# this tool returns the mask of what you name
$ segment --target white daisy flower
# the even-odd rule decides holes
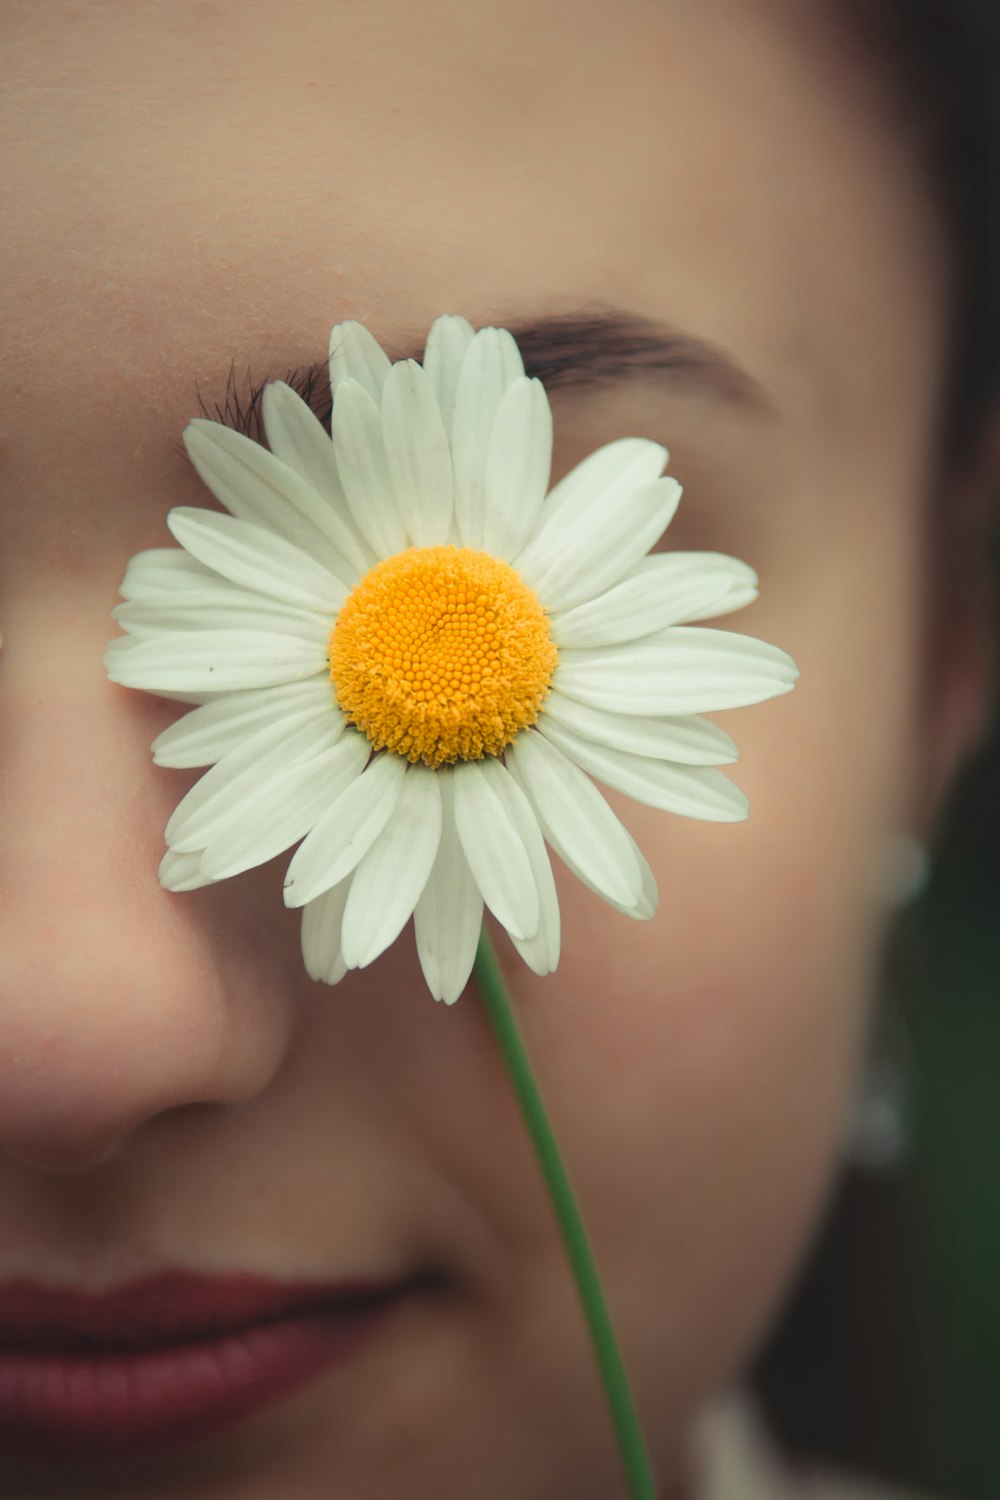
[[[527,376],[511,333],[446,316],[433,323],[422,362],[391,362],[364,326],[344,322],[331,331],[332,436],[287,383],[269,383],[262,402],[268,448],[218,422],[191,420],[183,437],[195,469],[229,514],[191,507],[173,508],[167,523],[180,547],[140,552],[129,561],[114,616],[126,634],[111,642],[103,660],[112,682],[198,705],[153,741],[154,762],[167,767],[210,766],[168,819],[161,885],[187,892],[262,864],[298,843],[285,877],[285,903],[302,910],[302,948],[308,974],[330,983],[378,958],[413,916],[419,961],[433,996],[454,1002],[470,977],[485,904],[536,974],[554,970],[560,953],[559,907],[546,843],[584,884],[625,915],[650,918],[657,902],[655,879],[637,846],[590,777],[656,808],[706,820],[742,820],[746,798],[716,767],[737,759],[731,738],[699,715],[787,693],[799,674],[788,654],[748,636],[688,624],[739,609],[758,595],[754,570],[720,553],[649,553],[671,521],[681,494],[660,444],[632,437],[601,446],[549,490],[553,422],[543,385]]]

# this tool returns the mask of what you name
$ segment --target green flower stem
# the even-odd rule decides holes
[[[506,1064],[551,1199],[578,1290],[627,1477],[631,1500],[657,1500],[652,1473],[594,1258],[579,1209],[488,934],[484,925],[479,941],[473,973]]]

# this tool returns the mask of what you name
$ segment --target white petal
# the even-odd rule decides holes
[[[606,784],[646,804],[681,815],[713,821],[740,821],[748,816],[748,802],[744,794],[722,773],[710,767],[678,765],[670,761],[632,754],[606,746],[599,746],[549,722],[540,730],[546,737],[584,770]]]
[[[486,497],[486,465],[490,436],[499,406],[509,386],[525,372],[515,341],[507,330],[491,328],[480,329],[469,344],[459,374],[455,397],[451,434],[455,484],[455,523],[458,537],[463,545],[479,550],[483,544]]]
[[[344,959],[350,968],[365,967],[389,947],[410,917],[431,873],[440,842],[442,818],[441,798],[436,773],[423,765],[410,765],[390,821],[357,866],[344,915],[342,945]]]
[[[368,391],[354,379],[347,379],[338,387],[333,416],[333,442],[338,471],[354,523],[368,545],[380,559],[404,550],[407,544],[406,531],[396,503],[386,457],[380,409]]]
[[[181,854],[168,849],[161,860],[158,871],[159,880],[162,887],[173,892],[183,892],[198,889],[212,883],[212,878],[202,874],[200,864],[201,857],[199,852]]]
[[[334,799],[292,858],[284,883],[284,901],[290,907],[301,906],[351,873],[382,831],[393,814],[400,794],[408,761],[392,754],[377,757],[350,787]]]
[[[730,612],[752,602],[758,595],[758,574],[748,564],[730,555],[713,552],[667,552],[643,560],[636,568],[636,574],[651,572],[659,576],[677,603],[677,618],[669,623],[680,624]],[[718,579],[720,584],[728,572],[730,588],[713,601],[704,596],[697,598],[703,582],[707,595],[708,578]]]
[[[336,400],[341,384],[349,380],[357,381],[368,393],[376,403],[380,404],[382,388],[390,368],[389,359],[371,333],[361,324],[353,320],[348,320],[333,326],[329,342],[329,362],[331,386]]]
[[[348,972],[341,951],[342,918],[351,883],[351,876],[347,878],[303,907],[301,927],[301,945],[305,967],[311,979],[334,985]]]
[[[313,678],[301,683],[283,684],[273,688],[244,690],[216,699],[187,714],[159,734],[151,744],[155,764],[174,768],[185,768],[210,765],[237,747],[258,729],[287,720],[301,711],[312,709],[317,715],[337,711],[328,678]]]
[[[593,743],[623,750],[631,754],[649,756],[694,765],[715,765],[736,762],[740,753],[729,735],[713,723],[696,715],[668,716],[657,718],[620,715],[586,706],[553,690],[546,697],[539,726],[542,730],[551,722]]]
[[[715,629],[680,626],[642,641],[605,650],[565,650],[553,675],[553,685],[560,693],[590,706],[626,714],[651,715],[714,711],[756,703],[792,690],[799,671],[788,654],[755,638]]]
[[[181,630],[269,630],[315,642],[328,642],[332,621],[329,614],[324,615],[262,595],[255,595],[229,584],[227,591],[210,587],[195,591],[159,595],[156,599],[144,602],[128,601],[110,611],[121,628],[133,634],[141,632],[159,634]]]
[[[290,767],[261,784],[247,796],[225,824],[207,842],[201,860],[201,873],[220,881],[271,860],[302,838],[334,799],[360,775],[367,758],[367,748],[357,735],[345,735],[337,744],[308,761]]]
[[[488,443],[485,474],[486,498],[482,548],[497,558],[508,561],[520,551],[535,529],[549,481],[552,453],[552,418],[547,396],[539,380],[519,377],[508,388],[499,406]]]
[[[617,910],[633,919],[648,920],[655,914],[659,898],[657,883],[652,870],[634,839],[626,830],[627,835],[642,876],[642,888],[638,902],[634,908],[629,907],[610,902]]]
[[[604,592],[621,579],[659,540],[674,514],[682,492],[677,482],[670,477],[654,480],[622,497],[614,507],[596,507],[579,517],[567,508],[544,531],[517,561],[517,571],[538,594],[550,612],[567,610]]]
[[[522,735],[505,751],[508,766],[525,791],[547,839],[564,863],[586,884],[604,898],[634,908],[643,890],[643,877],[626,830],[593,783],[552,744],[530,730]]]
[[[418,547],[440,544],[448,540],[453,500],[452,468],[449,443],[434,390],[420,365],[411,359],[393,364],[385,383],[382,401],[382,421],[386,458],[397,506],[409,539]]]
[[[286,540],[349,586],[358,575],[336,543],[343,531],[327,524],[332,511],[329,500],[322,500],[309,483],[259,443],[225,425],[205,419],[192,419],[182,433],[187,452],[200,477],[233,516]]]
[[[687,612],[677,620],[678,624],[693,620],[706,620],[733,613],[754,602],[759,596],[759,589],[756,583],[742,583],[734,579],[727,594],[723,595],[711,606],[701,605],[695,610]]]
[[[461,363],[475,331],[463,316],[443,315],[436,319],[428,334],[422,364],[437,398],[446,432],[451,433],[453,406]]]
[[[190,692],[216,692],[268,686],[305,679],[325,671],[328,663],[327,644],[306,642],[300,638],[276,633],[219,630],[204,632],[179,632],[142,639],[121,636],[108,644],[103,660],[109,679],[124,686],[175,696]]]
[[[139,618],[144,610],[152,611],[165,608],[176,601],[184,603],[193,599],[202,604],[213,603],[223,608],[231,605],[263,602],[269,596],[242,588],[199,563],[182,548],[170,549],[198,572],[175,568],[149,570],[154,575],[160,571],[160,581],[154,579],[149,586],[141,575],[127,572],[122,584],[123,591],[128,584],[129,592],[123,594],[123,602],[113,607],[112,615],[118,622],[130,617]],[[278,601],[271,599],[270,603],[277,605]]]
[[[628,494],[660,476],[668,458],[668,451],[660,445],[645,439],[627,438],[613,441],[595,450],[565,475],[553,488],[543,504],[537,540],[542,547],[547,546],[546,531],[550,525],[564,525],[563,509],[579,517],[590,515],[595,509],[615,509]],[[531,542],[526,550],[532,553],[535,543]]]
[[[537,817],[519,783],[509,774],[494,778],[494,785],[516,830],[524,845],[539,894],[540,918],[537,933],[525,940],[512,936],[515,947],[526,964],[538,975],[552,973],[557,968],[560,952],[560,914],[557,893],[551,865]]]
[[[130,642],[134,643],[156,641],[162,637],[164,631],[157,626],[144,624],[141,620],[119,622]],[[178,632],[183,632],[183,621],[175,627]],[[117,657],[119,661],[125,658],[123,653]],[[108,660],[115,660],[114,653]],[[164,696],[175,696],[172,694],[164,694]]]
[[[627,830],[622,827],[641,877],[641,888],[639,896],[634,905],[627,904],[616,901],[605,891],[579,876],[579,872],[575,872],[582,882],[607,904],[620,914],[634,920],[650,920],[655,913],[659,898],[656,880],[650,867],[637,844]],[[519,943],[515,943],[524,958],[525,954]]]
[[[347,595],[345,585],[324,567],[293,544],[255,524],[229,516],[192,507],[176,507],[168,513],[167,524],[174,536],[190,553],[225,577],[245,588],[320,612],[339,610]]]
[[[176,590],[202,587],[210,583],[221,588],[235,587],[189,554],[184,548],[151,548],[136,554],[129,560],[119,592],[124,600],[145,601]]]
[[[639,638],[689,619],[709,618],[714,613],[724,613],[748,603],[757,596],[756,573],[724,555],[673,553],[645,558],[631,574],[609,590],[565,612],[554,613],[551,626],[552,639],[558,647],[598,647]]]
[[[311,759],[334,744],[344,731],[343,717],[339,714],[319,715],[310,709],[259,730],[219,761],[199,779],[178,804],[166,825],[165,837],[170,847],[181,853],[202,849],[216,830],[268,780],[291,766]]]
[[[354,576],[344,579],[350,584],[367,571],[375,559],[351,523],[349,507],[340,482],[330,434],[299,394],[284,382],[274,381],[265,387],[262,400],[262,415],[267,439],[272,451],[305,481],[316,498],[316,504],[308,509],[309,518],[328,538],[336,550],[349,564]]]
[[[490,759],[460,763],[454,770],[454,809],[456,825],[462,848],[485,903],[512,936],[523,939],[530,938],[537,933],[541,916],[538,893],[527,851],[495,783],[509,773],[499,761]]]
[[[175,702],[180,702],[195,705],[202,705],[228,694],[204,691],[199,692],[174,690],[168,691],[145,687],[144,692]]]
[[[432,996],[449,1004],[454,1003],[464,990],[472,970],[482,925],[483,901],[463,853],[454,820],[453,805],[453,772],[446,767],[437,772],[442,798],[442,827],[440,844],[432,871],[414,910],[415,940],[422,969]]]
[[[162,633],[159,628],[147,625],[138,620],[119,621],[120,626],[133,641],[157,639]]]

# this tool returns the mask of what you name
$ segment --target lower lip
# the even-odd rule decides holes
[[[0,1450],[25,1458],[50,1462],[102,1462],[136,1455],[155,1456],[213,1436],[285,1398],[352,1356],[373,1336],[394,1305],[390,1302],[327,1315],[292,1316],[197,1342],[161,1348],[72,1352],[0,1349]]]

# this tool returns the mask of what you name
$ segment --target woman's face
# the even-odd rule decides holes
[[[280,899],[285,858],[207,890],[171,895],[156,880],[165,820],[198,773],[154,768],[148,745],[184,708],[109,684],[100,663],[127,558],[171,541],[164,520],[172,505],[216,505],[177,445],[197,398],[223,401],[231,359],[260,379],[324,357],[330,325],[358,317],[397,355],[412,350],[441,311],[523,330],[554,315],[610,313],[649,321],[667,353],[553,388],[559,472],[611,438],[639,434],[665,443],[686,495],[664,546],[735,553],[760,572],[760,601],[723,624],[793,653],[802,677],[792,696],[719,717],[743,751],[734,773],[753,809],[742,825],[693,823],[611,797],[656,870],[662,901],[653,921],[632,923],[561,877],[565,951],[557,974],[537,980],[503,948],[515,1000],[589,1225],[658,1469],[671,1475],[693,1412],[738,1369],[801,1254],[835,1160],[883,917],[877,877],[886,836],[913,821],[940,734],[920,647],[927,600],[922,522],[945,344],[946,264],[915,168],[875,95],[814,15],[791,3],[552,0],[338,4],[141,0],[128,6],[49,3],[6,7],[8,196],[0,290],[3,326],[0,756],[0,1275],[98,1289],[170,1269],[340,1283],[440,1271],[438,1287],[407,1296],[354,1355],[230,1431],[93,1474],[12,1457],[0,1461],[4,1493],[257,1497],[609,1497],[617,1464],[562,1249],[475,992],[448,1009],[428,998],[408,931],[385,957],[332,989],[308,981],[299,952],[299,918]]]

